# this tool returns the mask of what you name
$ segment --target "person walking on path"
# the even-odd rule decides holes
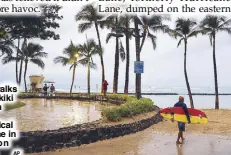
[[[107,86],[109,85],[107,81],[105,80],[104,79],[103,86],[103,90],[104,96],[106,96],[107,90]]]
[[[184,140],[185,138],[183,136],[183,132],[185,132],[185,123],[183,122],[178,122],[178,128],[179,130],[177,139],[176,143],[178,144],[182,144],[182,143]],[[191,123],[189,114],[187,106],[184,102],[184,97],[180,96],[179,97],[179,101],[173,106],[176,107],[181,107],[183,108],[187,118],[189,124]],[[182,142],[180,142],[180,138],[182,141]],[[174,121],[173,118],[172,121]]]

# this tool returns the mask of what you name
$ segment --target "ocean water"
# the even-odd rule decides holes
[[[185,102],[190,108],[189,100],[186,87],[167,87],[169,88],[162,87],[164,88],[157,87],[153,87],[149,86],[151,87],[143,87],[142,90],[143,93],[176,93],[185,97]],[[151,98],[155,104],[162,108],[167,107],[173,106],[177,101],[178,99],[178,95],[143,95],[143,97]],[[215,96],[213,95],[207,95],[209,96],[203,95],[193,95],[194,104],[195,108],[202,109],[214,109],[215,107]],[[219,95],[220,105],[220,109],[231,109],[231,95]],[[191,88],[192,93],[214,93],[214,88],[212,87],[195,87]],[[77,93],[81,92],[82,93],[86,93],[87,91],[87,87],[79,86],[74,86],[73,91],[73,93]],[[56,88],[57,91],[68,92],[70,91],[68,86],[67,85],[63,86],[57,85]],[[231,87],[219,87],[219,93],[227,93],[231,94]],[[100,87],[97,86],[93,87],[92,85],[91,89],[91,93],[92,92],[100,93]],[[130,87],[129,93],[133,93],[135,92],[135,88],[134,87]],[[123,93],[123,87],[120,87],[118,90],[119,93]],[[110,89],[109,87],[108,92],[112,92],[112,91],[111,87]]]
[[[143,97],[151,98],[153,100],[154,104],[160,107],[160,108],[171,107],[178,101],[178,95],[143,95]],[[195,108],[200,109],[214,109],[215,107],[215,96],[213,95],[209,96],[203,95],[193,95],[194,105]],[[220,109],[231,109],[231,95],[220,95],[219,98],[220,105]],[[189,108],[190,106],[189,99],[188,95],[181,94],[184,96],[185,100],[185,102]]]

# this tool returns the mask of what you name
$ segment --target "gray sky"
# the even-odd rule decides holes
[[[144,74],[142,74],[142,88],[151,86],[154,87],[185,87],[185,83],[183,69],[183,44],[177,49],[177,40],[170,38],[167,34],[157,33],[157,48],[154,52],[150,40],[146,41],[141,54],[141,58],[144,62]],[[42,70],[35,65],[29,64],[27,75],[38,74],[43,74],[48,79],[55,80],[58,86],[69,88],[71,83],[72,73],[69,69],[69,66],[64,67],[59,64],[54,64],[53,59],[57,56],[62,55],[62,50],[69,45],[71,39],[74,44],[85,43],[85,35],[87,34],[88,38],[97,39],[95,29],[93,28],[82,34],[78,33],[77,27],[78,23],[75,22],[74,15],[79,11],[82,6],[64,6],[61,12],[64,18],[60,23],[60,27],[56,32],[60,34],[61,39],[57,41],[50,40],[48,41],[32,41],[41,44],[44,48],[44,52],[49,53],[49,58],[44,59],[46,66],[44,70]],[[188,41],[188,54],[187,58],[188,60],[187,65],[189,81],[192,87],[206,87],[214,85],[213,78],[212,48],[210,45],[209,38],[206,36],[198,36],[197,38],[193,38]],[[230,42],[231,38],[228,34],[220,33],[217,36],[216,48],[219,86],[223,87],[226,86],[231,86],[231,71],[228,69],[231,65],[231,61]],[[100,33],[103,47],[105,52],[104,55],[106,79],[108,80],[110,87],[112,87],[113,81],[114,64],[115,40],[112,39],[107,45],[105,40],[108,30],[100,30]],[[0,82],[7,80],[15,81],[15,63],[0,66]],[[87,68],[79,66],[76,71],[75,85],[80,86],[87,86]],[[98,66],[98,70],[91,70],[91,76],[92,87],[95,87],[96,84],[100,84],[101,78],[101,70],[99,57],[95,55],[94,59]],[[131,40],[130,51],[131,55],[130,66],[130,87],[133,87],[135,83],[135,77],[133,65],[135,58],[135,51],[134,40]],[[120,61],[119,78],[119,88],[123,89],[125,76],[125,62]],[[202,20],[203,16],[198,15],[194,17],[198,20]],[[173,26],[176,16],[172,16],[172,21],[171,25]]]

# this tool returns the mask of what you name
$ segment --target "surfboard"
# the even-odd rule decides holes
[[[170,108],[165,108],[161,110],[160,111],[160,115],[164,117],[166,119],[173,119],[175,121],[183,122],[188,123],[187,117],[185,113],[183,108],[181,107],[168,107]],[[191,124],[206,124],[208,123],[208,119],[206,115],[203,111],[197,109],[189,108],[188,109],[188,110],[190,117]]]

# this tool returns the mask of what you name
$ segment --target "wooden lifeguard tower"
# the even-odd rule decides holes
[[[31,88],[30,86],[31,89],[29,90],[34,93],[38,93],[42,91],[43,86],[44,76],[42,75],[31,75],[30,77],[29,75],[30,83]]]

